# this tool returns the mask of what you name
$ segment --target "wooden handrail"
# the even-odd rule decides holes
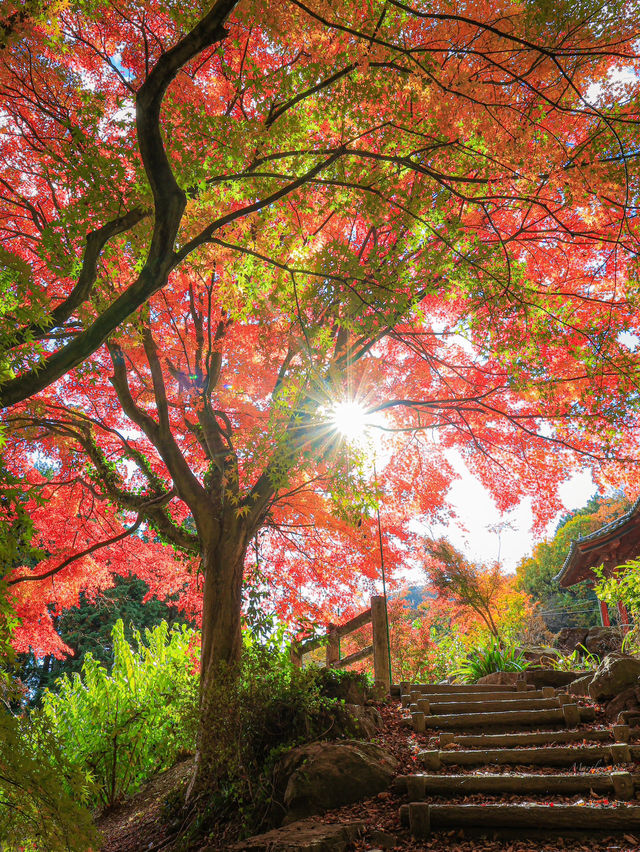
[[[313,637],[291,646],[291,659],[295,666],[302,666],[303,656],[326,642],[326,666],[335,668],[350,665],[372,655],[374,659],[374,676],[376,683],[381,685],[387,693],[390,685],[388,632],[387,634],[385,600],[384,596],[372,596],[370,608],[341,625],[329,625],[325,636]],[[340,659],[340,639],[371,622],[373,630],[373,644],[344,658]]]
[[[371,608],[370,608],[344,624],[337,627],[336,631],[339,637],[341,638],[355,631],[371,622],[372,615],[371,612]]]
[[[330,667],[338,667],[347,666],[373,655],[374,648],[373,645],[369,645],[359,651],[333,662]]]

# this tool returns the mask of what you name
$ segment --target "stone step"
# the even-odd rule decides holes
[[[606,746],[540,747],[510,749],[506,748],[498,749],[455,750],[447,751],[426,750],[418,753],[417,758],[420,763],[434,772],[444,765],[502,765],[509,764],[524,765],[565,766],[577,763],[594,763],[602,760],[608,764],[630,763],[632,759],[632,750],[627,743],[618,743]]]
[[[440,733],[439,744],[441,749],[452,743],[469,748],[489,748],[525,746],[538,744],[549,743],[579,742],[583,740],[594,741],[605,741],[628,742],[631,734],[630,728],[625,725],[614,725],[611,729],[589,730],[564,730],[515,733],[493,734],[463,735],[451,733]]]
[[[552,698],[535,698],[509,699],[480,702],[465,702],[461,701],[445,702],[435,702],[430,698],[417,700],[414,710],[431,713],[433,715],[445,715],[449,714],[482,712],[486,713],[498,711],[535,710],[551,709],[560,707],[562,702],[557,696]],[[414,709],[413,704],[410,709]]]
[[[352,846],[355,841],[364,834],[366,827],[365,823],[356,821],[332,824],[320,823],[311,818],[293,822],[289,824],[226,846],[227,852],[276,852],[286,850],[290,852],[321,852],[321,850],[334,850],[338,852]],[[200,852],[219,852],[220,845],[201,847]]]
[[[581,773],[566,775],[527,775],[519,773],[456,775],[440,775],[420,774],[397,777],[394,786],[399,793],[406,793],[411,801],[418,801],[431,796],[456,795],[468,795],[473,793],[528,795],[541,794],[546,795],[557,794],[566,795],[583,794],[587,796],[592,792],[621,800],[630,800],[640,786],[640,775],[623,772],[610,773]]]
[[[576,832],[611,831],[636,832],[640,827],[640,807],[627,806],[607,807],[556,804],[552,806],[526,803],[516,805],[488,804],[482,806],[470,805],[434,805],[421,802],[415,802],[401,807],[400,816],[403,824],[409,824],[412,835],[418,838],[425,838],[433,831],[470,828],[475,829],[516,829],[520,831]]]
[[[427,729],[441,728],[448,729],[482,727],[520,727],[543,726],[550,724],[565,724],[569,727],[575,727],[582,721],[592,721],[595,717],[595,710],[591,707],[580,707],[574,704],[566,704],[554,709],[526,710],[517,710],[497,712],[483,712],[435,715],[428,715],[420,711],[411,713],[414,729],[418,732],[423,732]]]

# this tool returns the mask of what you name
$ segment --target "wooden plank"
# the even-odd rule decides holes
[[[363,649],[348,656],[337,660],[332,663],[330,667],[337,668],[341,668],[359,661],[373,654],[373,645],[369,645]]]
[[[553,794],[564,794],[587,793],[591,790],[597,793],[614,793],[614,784],[610,773],[582,773],[567,775],[529,775],[509,773],[496,774],[450,775],[430,774],[407,776],[402,776],[395,785],[398,790],[407,791],[412,801],[435,795],[466,795],[474,793]]]
[[[337,627],[336,632],[339,637],[343,637],[368,624],[371,620],[371,608],[370,608],[344,624]]]
[[[491,827],[529,829],[563,829],[587,831],[606,830],[637,831],[640,827],[640,807],[605,807],[566,805],[558,804],[553,807],[529,804],[517,805],[505,805],[487,804],[483,806],[467,805],[429,805],[431,828],[444,829],[470,827]]]
[[[520,733],[464,735],[444,734],[440,736],[447,741],[441,741],[440,748],[451,742],[468,748],[524,746],[545,743],[579,742],[583,740],[592,741],[613,740],[613,735],[610,729],[588,731],[580,730],[562,731],[564,730]]]
[[[480,702],[461,702],[455,701],[434,703],[429,695],[431,713],[435,715],[444,715],[448,714],[482,712],[486,713],[496,711],[537,710],[555,709],[559,707],[560,703],[556,698],[520,699],[511,698],[503,700]]]
[[[556,709],[507,711],[501,712],[434,715],[424,717],[427,728],[461,728],[481,726],[488,727],[502,725],[535,725],[547,723],[564,724],[563,709]]]
[[[424,697],[428,699],[431,703],[446,702],[456,702],[479,703],[486,701],[517,701],[555,697],[545,695],[542,690],[533,690],[525,692],[515,690],[510,692],[497,692],[499,691],[485,692],[443,693],[424,693]]]
[[[446,765],[505,764],[554,766],[559,765],[571,765],[575,763],[592,763],[603,760],[610,764],[618,762],[618,757],[615,753],[615,747],[605,746],[572,746],[567,747],[547,747],[510,749],[506,748],[485,750],[481,749],[466,751],[439,751],[440,762]],[[421,752],[417,760],[421,759]]]
[[[516,684],[441,684],[415,683],[403,682],[401,686],[403,693],[409,693],[412,691],[419,691],[425,694],[430,693],[443,693],[468,692],[478,693],[479,692],[517,692]],[[534,690],[533,685],[527,685],[528,689]]]

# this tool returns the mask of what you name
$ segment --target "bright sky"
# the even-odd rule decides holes
[[[457,515],[458,521],[435,525],[425,529],[425,533],[434,537],[445,536],[471,560],[490,563],[500,559],[505,571],[513,573],[518,562],[532,551],[533,547],[540,539],[532,535],[531,499],[524,500],[516,509],[504,515],[500,513],[491,497],[478,480],[469,472],[460,458],[452,454],[449,459],[459,476],[450,489],[448,495],[448,503]],[[336,427],[348,441],[375,440],[375,430],[368,429],[377,419],[367,418],[358,402],[348,401],[334,405],[333,418]],[[561,486],[560,495],[567,511],[583,507],[596,490],[590,473],[586,471],[574,475]],[[423,573],[418,570],[407,570],[404,575],[408,583],[423,583]],[[563,511],[548,526],[546,533],[551,538]]]
[[[531,534],[532,516],[530,499],[525,500],[514,510],[504,515],[499,512],[490,496],[479,482],[466,469],[461,461],[454,465],[461,478],[454,483],[449,492],[449,501],[466,528],[453,523],[431,527],[430,533],[436,536],[446,535],[452,543],[474,561],[491,562],[499,559],[506,571],[513,572],[521,558],[531,553],[533,547],[540,539]],[[559,490],[566,510],[581,508],[596,491],[590,472],[583,472],[572,476]],[[552,537],[560,517],[565,513],[561,513],[549,524],[546,533]]]

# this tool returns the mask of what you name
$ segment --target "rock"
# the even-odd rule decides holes
[[[627,719],[629,715],[640,715],[640,684],[636,684],[625,689],[609,701],[605,708],[606,719],[615,720],[619,718],[620,714],[624,714],[623,719]]]
[[[353,717],[355,730],[353,732],[358,738],[371,739],[376,736],[378,730],[383,724],[383,720],[378,708],[371,706],[364,706],[360,704],[345,704],[343,709]]]
[[[366,838],[368,844],[381,850],[391,849],[397,847],[398,840],[396,836],[381,830],[375,829],[367,831]]]
[[[292,749],[280,759],[274,770],[274,807],[272,811],[272,824],[288,823],[373,796],[389,786],[396,772],[398,763],[392,755],[376,744],[350,740],[334,742],[315,742]]]
[[[594,700],[601,701],[615,697],[628,687],[635,685],[640,677],[640,659],[632,656],[616,652],[607,655],[596,671],[589,687],[589,694]]]
[[[522,656],[531,666],[540,667],[548,667],[559,658],[560,653],[557,649],[540,647],[521,649]]]
[[[573,652],[577,646],[584,643],[590,629],[582,627],[574,627],[572,628],[562,628],[554,640],[554,646],[563,651],[569,653]]]
[[[614,651],[620,651],[622,644],[622,634],[618,628],[606,627],[593,627],[588,632],[583,644],[589,653],[601,658]]]
[[[355,704],[364,705],[369,697],[369,690],[364,676],[353,672],[339,672],[332,669],[323,668],[318,676],[318,684],[323,695],[343,701],[347,704]]]
[[[584,675],[584,671],[564,671],[553,669],[527,669],[524,674],[525,680],[536,688],[540,688],[546,686],[551,686],[555,688],[566,686]]]
[[[569,684],[566,691],[571,695],[582,696],[589,696],[588,688],[593,678],[593,674],[588,674],[587,676],[581,677]]]
[[[324,824],[309,820],[294,822],[283,828],[278,828],[242,841],[228,848],[234,852],[283,852],[342,852],[364,832],[364,825],[360,821],[342,824]],[[199,852],[208,852],[207,846]]]
[[[480,678],[476,682],[479,684],[494,684],[505,685],[503,684],[515,685],[519,679],[523,676],[523,672],[507,672],[502,671],[491,673]]]

